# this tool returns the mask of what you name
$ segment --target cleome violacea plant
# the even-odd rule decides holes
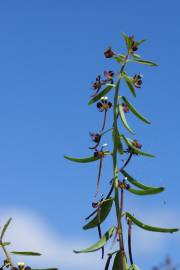
[[[103,72],[104,78],[100,75],[96,76],[95,82],[91,85],[94,92],[88,104],[91,105],[95,103],[97,108],[103,115],[102,126],[98,132],[90,133],[91,140],[94,142],[94,146],[88,147],[94,152],[90,157],[82,158],[77,158],[66,156],[64,157],[71,161],[80,163],[99,162],[99,167],[96,188],[95,197],[99,193],[103,164],[103,160],[108,158],[112,159],[113,167],[112,179],[108,179],[107,183],[110,188],[106,195],[101,197],[100,199],[92,203],[94,210],[85,220],[91,220],[82,228],[86,230],[94,228],[98,229],[99,239],[95,244],[85,249],[73,251],[76,253],[86,253],[100,250],[104,259],[104,247],[111,237],[114,250],[106,256],[105,270],[111,269],[116,270],[137,270],[138,268],[134,261],[131,242],[132,236],[132,226],[133,224],[144,230],[156,232],[167,233],[177,232],[180,229],[174,228],[161,228],[148,225],[137,219],[131,212],[124,212],[123,206],[124,204],[124,193],[129,192],[135,195],[153,195],[164,191],[164,187],[156,187],[148,186],[138,181],[127,172],[127,167],[131,160],[139,156],[154,157],[152,154],[142,151],[142,144],[136,139],[132,139],[123,134],[119,126],[122,125],[129,134],[134,135],[134,131],[130,127],[126,119],[127,114],[134,114],[138,119],[147,124],[150,124],[149,120],[139,113],[134,106],[128,100],[123,94],[119,95],[119,90],[123,79],[127,88],[134,98],[136,95],[136,91],[142,87],[143,75],[139,73],[129,76],[125,70],[128,63],[132,63],[143,64],[149,66],[158,66],[153,62],[141,59],[141,56],[136,53],[140,46],[145,40],[136,41],[134,36],[129,36],[122,34],[127,50],[126,54],[122,54],[116,53],[110,46],[104,53],[105,58],[113,58],[120,66],[120,71],[116,74],[111,70]],[[102,235],[101,225],[111,212],[113,203],[115,207],[116,217],[116,224],[111,227]],[[107,144],[103,144],[104,136],[111,131],[112,134],[112,149],[107,150]],[[107,116],[111,110],[113,115],[112,123],[107,129]],[[113,102],[109,101],[107,94],[113,95]],[[128,236],[125,238],[125,231],[127,231]],[[127,230],[124,228],[127,224]]]
[[[8,269],[15,270],[58,270],[58,268],[54,268],[38,269],[34,269],[27,265],[23,262],[19,262],[15,263],[13,262],[12,257],[13,255],[24,256],[40,256],[42,255],[38,252],[30,251],[13,251],[15,250],[8,251],[7,246],[9,247],[11,244],[11,243],[4,240],[5,235],[6,231],[12,220],[12,218],[9,218],[3,227],[0,233],[0,246],[5,256],[3,262],[1,266],[0,264],[0,270]]]

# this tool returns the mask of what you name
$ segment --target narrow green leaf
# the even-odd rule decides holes
[[[120,261],[120,251],[118,251],[115,256],[113,265],[112,270],[119,270],[121,268]]]
[[[133,56],[135,58],[139,59],[141,56],[138,54],[133,53],[132,57]]]
[[[107,84],[108,86],[103,90],[91,99],[88,103],[88,105],[90,105],[98,101],[99,99],[100,101],[100,98],[108,94],[110,90],[114,87],[116,86],[113,84]]]
[[[158,188],[151,188],[144,190],[140,190],[129,188],[128,190],[129,192],[134,194],[137,195],[151,195],[161,193],[163,191],[164,191],[165,188],[164,187],[160,187]]]
[[[102,248],[112,236],[114,232],[115,228],[116,227],[111,227],[102,237],[100,240],[91,246],[87,248],[80,251],[74,250],[75,253],[84,253],[93,252],[98,250]]]
[[[95,227],[100,224],[104,222],[104,221],[107,217],[110,212],[110,211],[112,207],[113,200],[114,199],[110,198],[104,202],[103,203],[99,211],[99,214],[96,215],[93,219],[94,220],[92,220],[83,227],[84,230],[90,229]]]
[[[100,158],[92,156],[91,157],[83,158],[75,158],[67,156],[64,156],[64,158],[69,160],[72,161],[80,163],[87,163],[96,161]]]
[[[133,62],[142,64],[150,66],[159,66],[157,64],[151,61],[145,60],[143,60],[135,58],[134,59],[132,58],[133,59],[128,59],[128,62]]]
[[[126,120],[125,113],[124,114],[122,103],[120,103],[119,107],[119,111],[120,117],[124,126],[130,133],[134,134],[134,132],[129,126]]]
[[[138,45],[138,46],[145,42],[147,40],[143,39],[135,43],[139,44]]]
[[[119,258],[120,251],[118,251],[115,256],[112,270],[117,270],[121,269],[120,262],[120,256]],[[126,257],[124,255],[123,258],[124,269],[127,270],[129,269],[129,267],[127,263]]]
[[[11,244],[11,242],[4,242],[0,244],[0,246],[6,246]]]
[[[154,158],[155,156],[146,152],[144,152],[135,147],[134,146],[132,143],[132,139],[131,141],[128,137],[127,139],[124,135],[121,135],[127,145],[134,150],[135,153],[140,155],[149,157]]]
[[[36,252],[28,251],[11,251],[10,253],[14,255],[18,255],[33,256],[41,256],[41,254]]]
[[[128,212],[126,212],[126,216],[136,225],[141,228],[145,230],[157,232],[167,233],[171,233],[179,231],[179,229],[177,228],[163,228],[151,226],[143,223],[137,219],[132,215]]]
[[[124,64],[125,56],[126,55],[116,55],[118,56],[114,56],[114,58],[118,63],[123,64]]]
[[[126,44],[127,49],[131,48],[132,44],[132,39],[129,37],[124,33],[122,33],[122,36]]]
[[[136,180],[124,170],[121,170],[121,174],[122,173],[124,177],[126,177],[129,182],[135,186],[141,189],[145,190],[152,189],[156,189],[156,187],[148,186],[143,184]]]
[[[124,72],[122,75],[125,80],[126,83],[130,91],[134,97],[136,97],[136,93],[134,87],[132,83],[132,79],[131,81],[130,77],[128,77]]]
[[[123,95],[122,97],[123,101],[127,104],[128,108],[130,109],[132,113],[136,115],[139,119],[148,124],[150,124],[150,121],[148,120],[137,111],[133,105],[129,102],[128,101]]]
[[[12,218],[9,218],[7,222],[5,224],[3,228],[0,236],[0,240],[2,241],[4,235],[9,225],[12,220]]]

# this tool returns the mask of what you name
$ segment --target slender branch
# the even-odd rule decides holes
[[[121,171],[124,170],[126,166],[127,166],[131,159],[133,155],[131,152],[128,158],[121,168],[120,167],[119,172],[123,172]]]
[[[99,238],[101,239],[102,238],[101,227],[99,223],[98,226],[98,230]],[[104,257],[104,247],[101,248],[102,252],[102,260]]]
[[[108,270],[109,268],[110,263],[112,258],[112,254],[109,254],[108,257],[105,267],[105,269],[103,270]]]
[[[99,162],[99,168],[98,177],[96,190],[95,197],[96,197],[99,191],[99,187],[101,178],[102,166],[103,158],[101,158]]]
[[[104,128],[105,130],[107,116],[107,109],[104,110],[104,115],[103,124],[102,128],[100,132],[103,132]]]
[[[110,128],[104,131],[103,132],[101,131],[100,134],[102,136],[112,130],[113,128]],[[101,132],[102,132],[102,133]]]
[[[98,224],[98,232],[100,240],[102,237],[101,229],[100,222],[101,222],[100,217],[100,213],[101,209],[99,206],[97,210]],[[102,249],[102,260],[104,257],[104,247],[102,247],[101,251]]]
[[[131,265],[133,265],[132,249],[131,242],[131,226],[132,228],[131,224],[132,225],[130,220],[128,220],[128,249],[130,261]]]
[[[114,189],[114,181],[112,182],[111,187],[106,197],[107,200],[110,197]],[[113,179],[114,180],[114,179]]]

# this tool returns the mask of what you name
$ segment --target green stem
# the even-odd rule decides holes
[[[120,265],[122,270],[124,270],[123,255],[124,257],[124,246],[123,237],[122,226],[121,217],[120,213],[122,213],[122,199],[120,204],[119,196],[118,177],[117,155],[117,147],[115,143],[114,142],[113,155],[113,160],[114,180],[114,184],[115,200],[115,204],[117,220],[117,231],[119,240],[120,260]],[[115,90],[114,98],[113,111],[114,120],[113,123],[113,127],[115,135],[116,135],[118,130],[117,117],[117,108],[119,91],[120,83],[122,78],[122,74],[126,65],[128,57],[128,53],[127,56],[125,58],[124,63],[121,68],[118,78]]]

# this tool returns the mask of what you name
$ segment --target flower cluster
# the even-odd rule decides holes
[[[114,72],[110,70],[111,71],[104,71],[104,77],[106,78],[101,80],[101,75],[99,75],[96,77],[95,82],[92,83],[92,86],[93,90],[97,90],[96,91],[94,95],[96,95],[99,91],[101,88],[101,86],[106,85],[108,83],[113,83]]]

